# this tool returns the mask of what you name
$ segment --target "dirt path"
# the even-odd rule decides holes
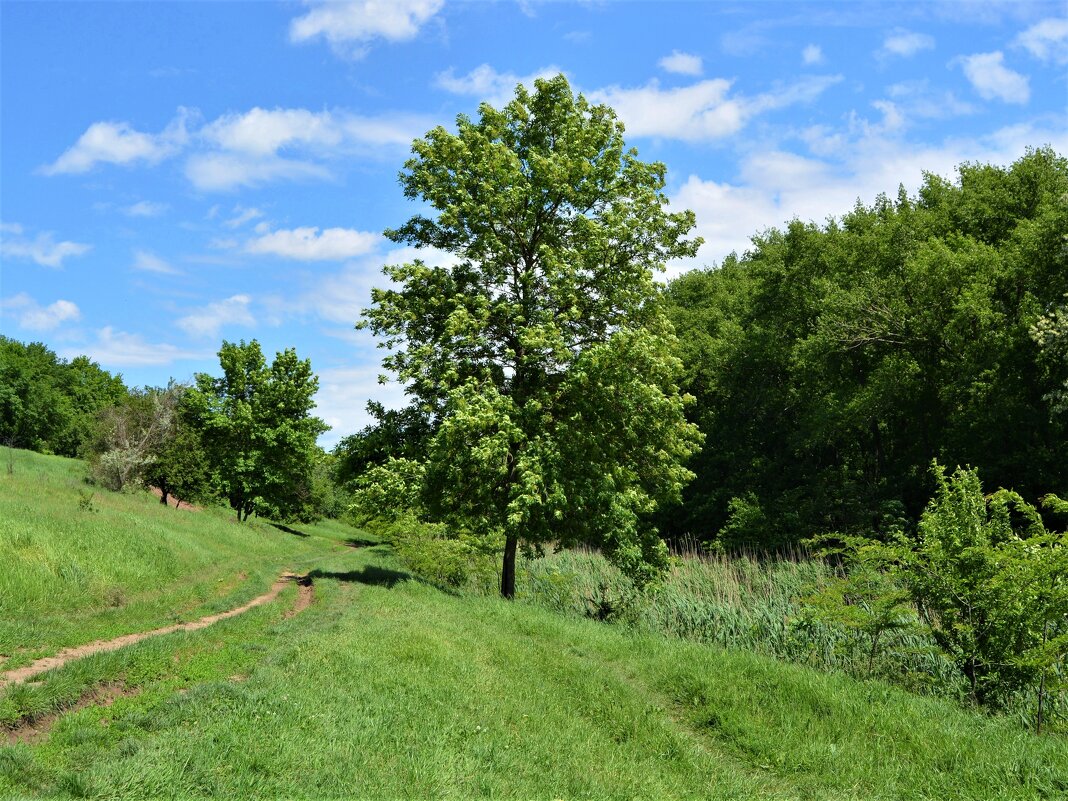
[[[188,622],[171,625],[148,631],[124,635],[110,640],[101,640],[61,650],[53,656],[42,658],[24,667],[0,673],[0,689],[12,684],[22,683],[40,674],[62,666],[71,661],[94,654],[113,651],[149,638],[179,631],[194,631],[205,628],[216,622],[236,616],[274,600],[289,583],[296,581],[299,585],[298,597],[286,616],[291,617],[306,609],[311,604],[313,593],[311,577],[284,572],[267,592],[236,608]]]

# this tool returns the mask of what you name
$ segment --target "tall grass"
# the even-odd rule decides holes
[[[750,555],[728,556],[691,551],[675,556],[665,576],[653,587],[641,591],[597,551],[570,550],[535,559],[522,559],[518,568],[517,597],[520,601],[559,611],[622,623],[638,630],[724,648],[743,649],[824,670],[839,671],[863,678],[875,674],[913,690],[960,698],[964,689],[953,665],[941,654],[929,634],[889,633],[885,638],[869,671],[870,641],[858,633],[817,619],[805,602],[833,572],[831,567],[800,552],[763,560]],[[476,588],[483,593],[489,589],[484,583]]]

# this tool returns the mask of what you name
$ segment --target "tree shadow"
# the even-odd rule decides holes
[[[345,539],[344,543],[347,547],[354,548],[360,548],[377,546],[382,544],[381,541],[356,536]]]
[[[310,536],[306,533],[298,530],[286,525],[272,522],[269,525],[279,530],[292,535],[304,538]]]
[[[321,579],[330,579],[343,582],[350,582],[390,588],[400,582],[414,578],[410,573],[374,566],[368,566],[358,570],[343,572],[335,572],[316,569],[308,575],[314,580]]]

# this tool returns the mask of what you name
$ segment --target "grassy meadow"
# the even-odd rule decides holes
[[[1068,742],[1057,736],[1036,737],[1010,720],[977,715],[950,701],[916,695],[891,685],[785,663],[768,655],[660,633],[653,626],[611,626],[540,603],[518,603],[436,589],[407,573],[389,547],[339,523],[297,528],[305,537],[261,523],[243,527],[212,511],[182,514],[145,496],[95,495],[93,512],[80,509],[80,466],[75,462],[17,452],[13,475],[0,475],[3,618],[6,633],[33,651],[163,624],[174,618],[233,605],[265,588],[282,568],[311,571],[315,603],[299,615],[286,617],[298,588],[288,586],[276,601],[199,631],[174,633],[68,664],[35,682],[0,690],[0,720],[10,733],[19,722],[59,713],[49,730],[16,742],[0,737],[0,798],[352,798],[1053,799],[1068,796]],[[755,598],[775,595],[754,572],[749,583]],[[23,608],[7,599],[8,587],[34,605]],[[106,587],[121,590],[120,604],[107,603]],[[108,702],[77,702],[108,689]],[[538,591],[530,569],[524,579],[527,594]],[[560,572],[550,559],[534,568]],[[17,524],[3,512],[21,508]]]
[[[85,483],[86,467],[81,461],[0,447],[0,670],[15,668],[67,646],[192,619],[236,606],[265,591],[283,569],[299,569],[340,545],[345,534],[329,523],[300,529],[317,536],[296,536],[260,520],[241,526],[220,508],[195,512],[165,507],[149,493],[112,493]]]

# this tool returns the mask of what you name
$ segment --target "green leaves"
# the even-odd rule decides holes
[[[430,518],[489,536],[506,536],[505,575],[516,540],[537,543],[600,542],[635,574],[663,560],[663,545],[643,519],[661,502],[676,497],[690,474],[680,465],[698,448],[699,434],[685,419],[677,379],[682,364],[670,354],[671,330],[660,310],[653,275],[669,259],[694,255],[701,241],[684,239],[694,224],[692,212],[666,213],[663,165],[643,163],[623,145],[622,126],[609,108],[591,105],[561,77],[537,82],[533,94],[519,86],[513,101],[500,111],[484,104],[476,121],[460,115],[456,135],[438,127],[416,142],[400,179],[407,197],[427,202],[436,216],[418,215],[386,235],[398,243],[447,250],[456,261],[436,268],[419,261],[385,268],[394,288],[377,290],[363,320],[390,352],[382,363],[406,383],[414,402],[433,416],[436,432],[428,444],[422,508]]]
[[[278,517],[286,518],[300,513],[303,497],[308,494],[317,452],[316,437],[327,429],[323,421],[311,415],[318,383],[308,360],[300,360],[292,348],[278,353],[269,368],[258,342],[224,343],[219,353],[223,377],[198,374],[187,404],[200,429],[224,497],[242,520],[264,504]]]

